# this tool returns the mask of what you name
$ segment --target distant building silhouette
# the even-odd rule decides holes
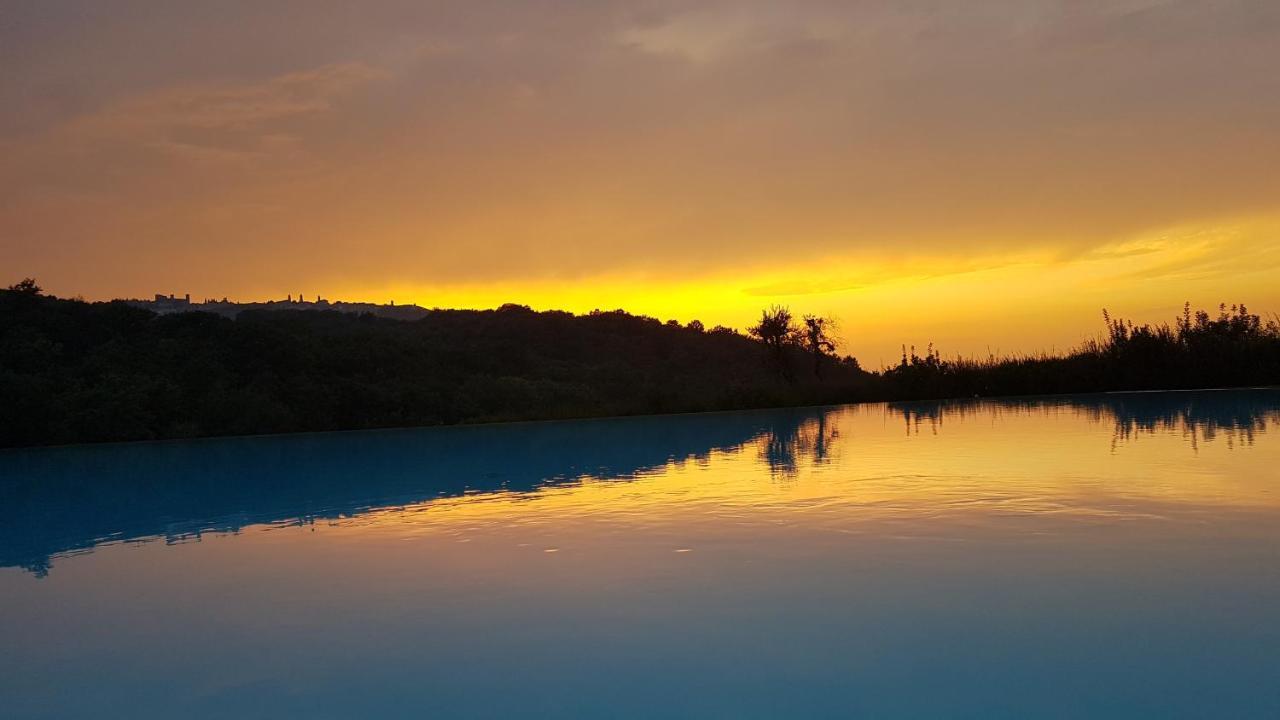
[[[358,314],[368,313],[377,316],[405,320],[415,320],[427,315],[427,310],[417,305],[396,305],[393,301],[384,305],[360,302],[329,301],[316,294],[314,303],[307,301],[301,292],[296,298],[291,294],[283,301],[275,300],[245,303],[231,302],[225,297],[220,301],[209,299],[192,304],[189,292],[180,298],[173,294],[156,293],[153,300],[130,299],[122,301],[127,304],[162,314],[189,312],[205,312],[233,318],[243,311],[259,309],[324,310]]]
[[[154,300],[147,304],[150,308],[159,313],[183,312],[189,310],[191,305],[190,300],[190,294],[185,294],[183,298],[177,298],[174,294],[164,295],[158,293],[154,295]],[[147,302],[145,301],[133,301],[136,302]]]

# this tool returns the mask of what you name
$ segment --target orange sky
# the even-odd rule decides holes
[[[0,36],[0,266],[11,281],[34,274],[50,292],[93,299],[170,292],[250,300],[303,292],[337,298],[482,308],[510,302],[581,311],[601,307],[743,327],[768,303],[837,316],[846,347],[870,366],[893,361],[902,342],[979,354],[1060,348],[1098,331],[1101,307],[1141,319],[1169,319],[1186,299],[1203,306],[1242,299],[1261,311],[1280,310],[1280,41],[1280,6],[1270,1],[1113,0],[1109,2],[1026,0],[820,2],[548,0],[541,2],[235,1],[195,7],[152,0],[70,1],[8,8]]]

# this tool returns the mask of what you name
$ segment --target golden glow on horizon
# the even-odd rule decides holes
[[[1250,302],[1256,312],[1280,310],[1280,288],[1274,281],[1274,269],[1280,262],[1280,220],[1269,216],[1202,226],[1188,226],[1147,233],[1071,257],[1045,250],[964,260],[923,258],[892,263],[872,258],[830,258],[775,267],[751,267],[686,279],[627,275],[420,287],[406,284],[375,288],[354,288],[331,296],[414,303],[427,307],[486,309],[510,302],[545,310],[563,310],[575,313],[617,309],[683,323],[698,318],[708,328],[721,324],[742,330],[754,322],[763,306],[785,303],[798,313],[811,312],[835,316],[841,323],[842,349],[872,368],[895,361],[902,343],[920,346],[932,342],[946,353],[975,354],[1064,350],[1100,333],[1101,309],[1141,321],[1166,322],[1178,315],[1184,301],[1212,310],[1220,302]]]

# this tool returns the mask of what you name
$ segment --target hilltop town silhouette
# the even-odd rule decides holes
[[[235,317],[244,311],[261,310],[306,310],[329,311],[358,314],[370,314],[375,316],[403,320],[416,320],[426,316],[428,309],[415,305],[396,305],[394,301],[384,304],[364,302],[330,301],[317,294],[314,301],[307,301],[301,292],[295,298],[291,293],[283,300],[272,300],[249,302],[238,302],[229,300],[225,297],[220,300],[208,298],[201,301],[193,302],[189,293],[181,297],[156,293],[152,300],[128,299],[119,301],[131,306],[151,311],[161,315],[189,312],[204,312],[230,318]]]

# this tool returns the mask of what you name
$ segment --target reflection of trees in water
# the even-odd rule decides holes
[[[974,409],[965,404],[957,403],[953,405],[947,402],[922,403],[914,406],[889,407],[899,410],[902,414],[905,423],[906,435],[920,435],[922,425],[926,425],[933,435],[937,435],[939,427],[943,424],[945,415],[949,413],[963,417],[974,413]]]
[[[1266,431],[1269,423],[1280,421],[1280,411],[1272,395],[1272,402],[1261,402],[1257,395],[1223,399],[1199,395],[1187,398],[1180,405],[1162,405],[1144,401],[1141,395],[1121,399],[1108,408],[1114,422],[1113,447],[1122,442],[1133,440],[1144,434],[1180,432],[1187,437],[1193,448],[1198,449],[1200,442],[1211,442],[1221,437],[1230,449],[1239,444],[1249,446],[1254,444],[1256,435]]]
[[[839,434],[838,425],[835,421],[837,411],[816,411],[815,415],[796,422],[773,424],[763,433],[760,448],[760,456],[768,465],[772,474],[776,477],[790,478],[796,475],[801,465],[806,461],[813,465],[823,465],[831,461],[835,444]]]
[[[208,440],[199,442],[85,446],[10,452],[0,456],[0,567],[19,566],[44,576],[53,557],[90,549],[105,542],[160,539],[170,542],[197,540],[205,533],[229,533],[254,524],[297,524],[357,516],[387,507],[428,505],[437,498],[502,492],[512,497],[531,497],[542,488],[578,483],[587,478],[623,482],[664,470],[669,464],[707,466],[717,453],[733,454],[761,445],[774,472],[794,472],[799,457],[826,463],[835,431],[825,411],[805,410],[647,417],[607,420]]]
[[[947,418],[965,419],[980,416],[996,418],[1007,415],[1043,415],[1063,412],[1087,417],[1092,423],[1113,423],[1112,447],[1148,434],[1182,433],[1196,449],[1200,443],[1223,438],[1229,447],[1253,444],[1257,435],[1266,431],[1268,424],[1280,423],[1280,390],[1227,390],[1164,393],[1120,393],[1089,396],[991,400],[962,400],[888,404],[889,410],[900,414],[908,434],[918,434],[926,427],[936,434]]]

